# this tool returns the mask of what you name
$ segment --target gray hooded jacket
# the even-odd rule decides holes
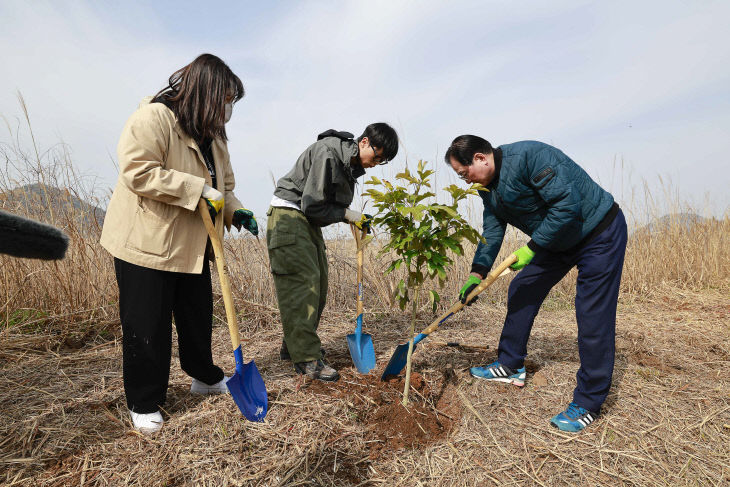
[[[278,180],[274,195],[298,205],[311,224],[321,227],[344,221],[345,210],[353,200],[356,179],[366,173],[361,165],[351,165],[350,160],[359,154],[358,146],[351,133],[328,130],[318,136],[318,140],[303,152],[290,172]]]

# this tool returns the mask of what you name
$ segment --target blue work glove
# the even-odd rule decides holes
[[[530,262],[535,255],[535,252],[526,245],[513,252],[518,257],[518,261],[511,265],[510,267],[515,270],[519,270],[523,268],[530,263]]]
[[[467,280],[460,290],[459,295],[459,299],[461,303],[470,306],[479,298],[476,295],[472,300],[467,303],[466,300],[469,295],[481,282],[480,278],[472,274]]]
[[[257,237],[258,233],[258,227],[257,222],[252,211],[244,208],[240,208],[235,211],[232,218],[232,224],[240,231],[242,227],[248,230],[252,234]]]
[[[203,191],[201,196],[207,203],[212,220],[214,220],[216,215],[220,213],[223,208],[224,204],[224,197],[222,193],[214,188],[204,183]]]

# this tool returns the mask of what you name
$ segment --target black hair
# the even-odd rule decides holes
[[[185,132],[200,144],[203,140],[218,138],[228,140],[225,128],[225,105],[228,95],[232,93],[234,103],[243,98],[245,92],[242,82],[220,58],[211,54],[202,54],[191,63],[178,70],[170,76],[167,86],[155,95],[153,102],[161,102],[171,108]]]
[[[455,138],[451,144],[445,155],[445,161],[447,165],[451,165],[451,158],[453,158],[462,165],[467,166],[472,165],[475,153],[491,154],[493,151],[491,144],[486,140],[478,136],[472,135],[462,135]]]
[[[362,134],[357,140],[359,142],[366,136],[372,146],[378,148],[382,148],[383,152],[383,160],[390,161],[397,155],[398,149],[398,137],[396,131],[386,123],[373,123],[367,126]]]

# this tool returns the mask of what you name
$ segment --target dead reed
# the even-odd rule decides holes
[[[145,438],[130,430],[123,393],[116,288],[110,256],[98,245],[99,227],[95,207],[104,207],[105,196],[97,196],[92,183],[76,173],[64,147],[25,152],[20,142],[0,146],[0,208],[56,225],[72,236],[67,258],[57,264],[0,257],[0,484],[25,486],[108,485],[170,486],[175,485],[468,485],[727,485],[730,480],[730,304],[727,298],[730,287],[730,216],[694,222],[678,216],[647,229],[633,217],[618,316],[616,369],[613,388],[601,419],[581,435],[568,436],[551,429],[546,421],[569,401],[578,364],[573,310],[574,276],[570,276],[552,291],[537,319],[530,342],[527,386],[521,390],[474,382],[466,372],[469,366],[494,360],[509,278],[500,279],[475,305],[451,319],[435,339],[424,342],[414,356],[414,369],[456,409],[444,410],[434,399],[432,413],[449,415],[454,426],[445,435],[414,445],[392,443],[381,422],[373,421],[377,400],[368,381],[353,371],[344,338],[354,327],[355,254],[353,241],[344,238],[327,241],[331,282],[328,306],[320,330],[330,361],[343,372],[342,389],[321,389],[294,376],[290,364],[277,359],[281,333],[264,239],[227,238],[226,247],[247,359],[254,356],[269,389],[270,411],[265,424],[245,423],[228,397],[199,398],[188,393],[189,381],[174,359],[165,413],[167,423],[159,435]],[[376,255],[378,239],[365,251],[366,328],[374,336],[379,365],[386,363],[395,345],[403,341],[408,320],[391,298],[399,274],[383,276],[386,260]],[[444,290],[442,307],[450,304],[469,269],[473,247],[457,263]],[[214,327],[214,359],[230,372],[233,366],[225,326]],[[524,242],[524,237],[512,232],[503,246],[499,260]],[[424,302],[418,318],[424,326],[435,316]],[[225,316],[221,302],[216,303],[216,322],[222,325]],[[436,340],[461,342],[461,348],[444,347]],[[674,213],[693,213],[683,206]]]

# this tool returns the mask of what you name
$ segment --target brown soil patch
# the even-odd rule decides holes
[[[405,380],[402,376],[393,377],[386,381],[380,381],[380,372],[375,371],[363,377],[350,370],[341,370],[342,377],[337,383],[309,382],[307,387],[313,394],[321,394],[344,399],[351,408],[353,419],[365,425],[366,437],[370,448],[370,458],[374,459],[400,449],[418,449],[443,439],[454,429],[461,416],[461,409],[454,385],[448,382],[445,377],[434,379],[428,379],[417,372],[412,372],[408,406],[403,406],[401,401]]]
[[[680,365],[671,363],[664,358],[655,356],[651,353],[646,351],[640,351],[633,354],[632,358],[637,365],[644,367],[650,367],[665,373],[669,374],[681,372],[682,369]]]

